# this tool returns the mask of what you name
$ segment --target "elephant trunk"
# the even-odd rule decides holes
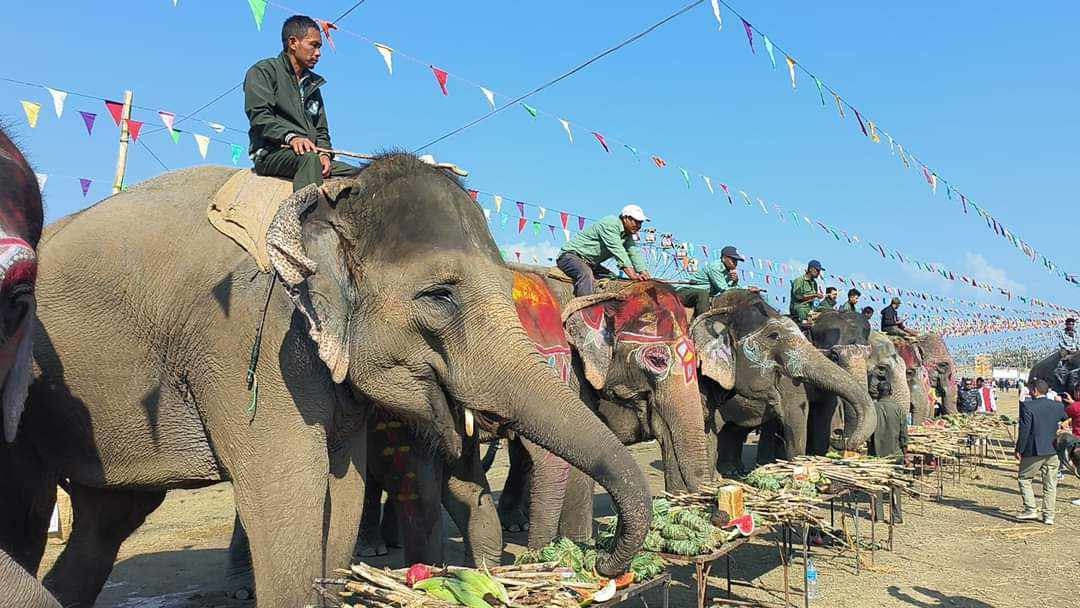
[[[795,376],[824,391],[836,394],[843,402],[844,423],[843,436],[839,441],[833,440],[833,448],[854,451],[866,444],[876,427],[877,420],[874,404],[867,390],[865,362],[860,372],[857,365],[848,371],[831,361],[813,347],[804,349],[810,353],[806,364],[802,365]]]
[[[946,414],[953,414],[957,413],[958,386],[947,376],[943,374],[939,378],[938,382],[940,394],[942,395],[942,408]]]
[[[33,249],[22,239],[8,237],[0,241],[0,288],[6,294],[13,294],[0,303],[0,313],[6,318],[20,320],[13,334],[4,337],[4,344],[0,349],[0,383],[3,387],[0,398],[2,414],[0,421],[5,441],[9,443],[14,441],[24,407],[32,372],[32,331],[36,307],[33,290],[37,272],[37,258]]]
[[[598,555],[596,570],[604,576],[613,577],[626,571],[633,557],[641,547],[651,519],[651,499],[646,481],[641,469],[626,448],[569,387],[560,382],[522,332],[519,338],[510,337],[509,350],[503,356],[487,359],[485,366],[489,373],[478,379],[476,371],[463,373],[460,382],[449,383],[456,401],[467,407],[475,407],[477,411],[495,411],[506,418],[507,427],[566,461],[591,477],[609,493],[620,518],[612,551]],[[499,340],[508,343],[505,330]],[[480,344],[497,343],[494,339]]]
[[[708,479],[709,461],[706,446],[705,429],[700,394],[697,386],[684,383],[679,379],[673,387],[660,386],[654,394],[652,407],[661,420],[652,423],[654,433],[662,447],[663,453],[666,491],[673,493],[695,492]]]

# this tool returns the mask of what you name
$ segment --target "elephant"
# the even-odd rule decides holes
[[[384,411],[425,432],[423,440],[450,459],[463,455],[465,419],[527,437],[583,471],[607,489],[621,518],[613,548],[598,557],[596,571],[607,577],[623,572],[642,543],[650,520],[650,495],[642,472],[624,446],[548,368],[517,324],[501,259],[481,210],[454,176],[404,153],[377,157],[354,177],[303,188],[280,203],[264,236],[274,274],[261,272],[254,258],[207,222],[205,204],[236,170],[211,166],[171,172],[133,187],[48,228],[39,251],[37,365],[22,426],[24,472],[0,481],[0,518],[42,536],[56,481],[64,478],[71,491],[75,522],[70,541],[45,580],[45,586],[65,605],[93,603],[112,568],[119,546],[165,498],[167,490],[232,482],[240,519],[249,536],[259,606],[300,605],[310,597],[310,581],[348,563],[355,543],[364,496],[367,422],[372,411]],[[34,572],[42,555],[36,546],[22,566]],[[0,546],[8,550],[20,540],[3,535]],[[16,484],[35,490],[13,494]]]
[[[44,221],[40,188],[34,173],[23,154],[4,131],[0,128],[0,318],[3,324],[0,328],[0,386],[0,427],[3,437],[0,447],[0,476],[7,478],[16,476],[19,463],[13,457],[14,448],[10,444],[16,442],[32,371],[33,324],[36,313],[35,285],[37,272],[36,248],[40,239]],[[33,574],[18,564],[14,556],[8,554],[6,547],[0,546],[0,586],[5,604],[30,608],[59,608],[60,604],[42,587]],[[18,534],[18,529],[4,532]],[[5,527],[14,522],[0,523]]]
[[[1027,382],[1029,387],[1036,378],[1047,382],[1051,390],[1062,394],[1067,393],[1074,399],[1080,398],[1080,352],[1064,353],[1060,350],[1056,350],[1037,362],[1030,370]],[[1064,355],[1065,373],[1062,378],[1058,373],[1058,368],[1062,361]]]
[[[890,336],[894,349],[904,362],[905,366],[905,381],[910,399],[909,410],[911,414],[913,424],[919,425],[934,416],[934,403],[931,399],[930,394],[931,389],[930,378],[922,350],[918,343],[899,336]]]
[[[871,331],[868,340],[870,347],[870,353],[867,360],[868,390],[875,402],[880,408],[882,400],[888,399],[905,412],[913,401],[909,380],[909,372],[906,361],[899,353],[891,336],[879,331]],[[889,386],[890,394],[882,396],[877,393],[882,386]]]
[[[864,444],[874,431],[876,416],[863,379],[855,378],[815,348],[790,318],[784,316],[767,304],[760,294],[748,290],[736,289],[726,291],[713,300],[713,308],[692,321],[691,330],[700,359],[702,392],[710,446],[718,471],[728,474],[741,468],[741,450],[746,437],[753,428],[762,428],[762,443],[759,447],[759,462],[802,454],[808,447],[807,428],[810,404],[808,399],[811,389],[841,396],[848,411],[842,434],[833,439],[839,449],[853,449]]]
[[[814,322],[810,330],[810,340],[860,384],[859,406],[854,406],[847,397],[826,388],[807,386],[809,409],[807,428],[807,453],[819,456],[826,455],[831,447],[851,451],[857,451],[872,434],[876,423],[873,406],[865,383],[868,377],[868,359],[871,353],[869,342],[870,329],[868,321],[861,314],[850,311],[824,311]],[[863,430],[857,437],[859,441],[847,441],[842,445],[832,439],[838,403],[842,403],[841,413],[845,437],[851,437],[851,428]],[[862,403],[869,403],[871,407],[863,408]],[[865,393],[865,401],[860,400]]]
[[[943,412],[948,415],[957,413],[958,384],[955,375],[956,365],[942,336],[935,333],[926,333],[921,335],[918,340],[919,347],[923,357],[923,363],[928,375],[929,387],[936,393]]]

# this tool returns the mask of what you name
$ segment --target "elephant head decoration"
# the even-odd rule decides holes
[[[934,404],[930,395],[931,388],[930,379],[921,348],[918,344],[902,337],[892,336],[891,340],[895,350],[904,362],[907,389],[910,399],[910,408],[913,424],[920,424],[934,415]]]
[[[957,412],[957,405],[958,387],[955,375],[956,365],[942,337],[935,333],[927,333],[920,336],[918,342],[920,350],[923,356],[923,363],[927,373],[930,390],[935,392],[945,414],[953,414]]]

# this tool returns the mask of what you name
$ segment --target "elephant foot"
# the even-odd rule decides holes
[[[384,542],[380,541],[373,544],[361,546],[359,542],[358,542],[356,551],[354,552],[357,557],[374,557],[388,555],[388,547]]]
[[[250,567],[245,568],[237,568],[231,569],[227,575],[225,584],[226,594],[229,598],[237,600],[245,601],[254,599],[255,595],[254,590],[254,580],[253,573]]]
[[[529,525],[528,516],[523,509],[515,508],[514,509],[500,510],[499,517],[504,530],[510,532],[523,532],[529,530]]]

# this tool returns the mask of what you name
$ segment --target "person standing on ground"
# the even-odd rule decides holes
[[[332,159],[332,154],[324,151],[332,148],[326,111],[320,89],[325,83],[324,79],[312,71],[321,56],[322,39],[318,25],[309,16],[293,15],[283,23],[281,35],[283,50],[278,56],[260,61],[248,69],[244,82],[244,110],[249,120],[249,152],[257,175],[282,177],[292,179],[294,192],[310,184],[321,184],[324,178],[349,176],[357,173],[357,168]]]
[[[651,279],[643,255],[634,238],[648,218],[639,206],[631,204],[624,207],[619,216],[607,216],[578,233],[562,247],[556,261],[557,267],[573,280],[575,297],[593,294],[596,278],[612,275],[602,264],[609,259],[615,259],[617,265],[631,280],[642,281]]]
[[[818,260],[810,260],[805,273],[791,283],[789,315],[804,329],[808,326],[808,317],[813,310],[814,302],[824,297],[817,283],[818,278],[824,269]]]
[[[877,426],[868,443],[868,455],[881,458],[892,458],[896,464],[906,464],[908,460],[907,448],[909,443],[908,428],[908,404],[899,402],[892,398],[892,386],[887,380],[882,380],[871,394],[874,400],[877,417]],[[899,492],[887,492],[891,497],[893,519],[894,523],[903,523],[902,511]],[[875,512],[878,520],[884,520],[884,499],[875,502]]]
[[[916,332],[909,330],[904,326],[904,322],[898,318],[898,310],[901,304],[900,297],[893,297],[889,306],[886,307],[881,310],[881,331],[889,335],[906,337],[917,336]]]
[[[979,395],[977,390],[972,387],[970,378],[964,378],[957,395],[957,409],[959,413],[969,415],[976,413],[979,408]]]
[[[1020,420],[1015,452],[1015,456],[1019,464],[1018,483],[1021,492],[1024,510],[1017,518],[1020,522],[1041,520],[1045,525],[1053,525],[1057,482],[1057,453],[1054,446],[1058,425],[1068,418],[1061,403],[1045,398],[1050,386],[1045,380],[1037,379],[1029,387],[1033,398],[1020,403]],[[1041,515],[1036,508],[1035,497],[1032,487],[1032,480],[1037,474],[1041,474],[1043,507]]]
[[[745,261],[735,246],[730,245],[723,248],[719,259],[711,261],[689,275],[688,286],[679,288],[677,292],[683,305],[694,309],[695,318],[710,309],[711,299],[730,289],[737,288],[739,279],[737,268],[739,262]],[[752,292],[760,292],[759,288],[750,286],[748,290]]]

